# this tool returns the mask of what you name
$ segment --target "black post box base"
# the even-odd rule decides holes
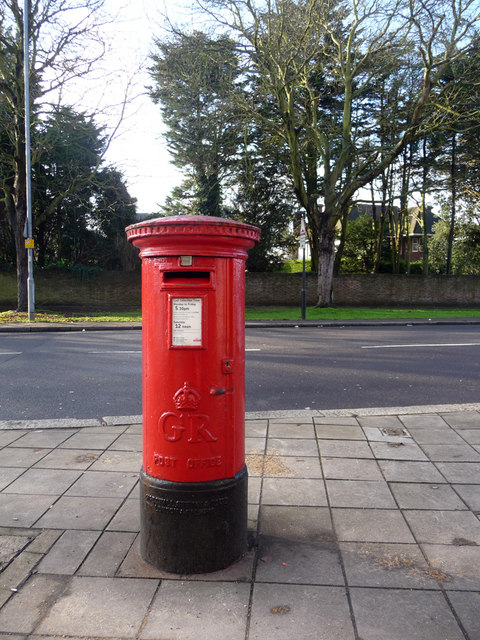
[[[141,502],[141,523],[140,552],[144,560],[157,568],[167,572],[182,574],[208,573],[226,568],[243,556],[247,545],[247,498],[248,476],[246,466],[232,478],[213,481],[193,483],[166,481],[147,475],[142,468],[140,476]]]

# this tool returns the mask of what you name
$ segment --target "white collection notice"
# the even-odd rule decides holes
[[[202,298],[172,298],[172,346],[202,346]]]

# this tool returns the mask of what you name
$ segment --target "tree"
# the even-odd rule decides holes
[[[452,226],[451,213],[452,209],[451,196],[440,198],[440,218],[434,226],[434,234],[431,244],[430,258],[432,269],[438,273],[446,273],[448,260],[451,274],[460,275],[480,275],[480,209],[477,202],[458,200],[456,208],[456,216],[454,221],[453,242],[451,242],[451,230]]]
[[[233,200],[233,210],[231,216],[253,225],[260,227],[262,231],[260,241],[249,251],[246,266],[249,271],[270,271],[281,265],[287,256],[294,248],[296,240],[288,230],[290,221],[294,220],[294,210],[289,185],[284,172],[285,160],[282,156],[283,149],[264,137],[260,131],[253,131],[251,137],[252,141],[241,153],[235,175],[235,196]]]
[[[412,141],[420,138],[428,131],[441,126],[443,112],[437,107],[456,80],[445,85],[441,83],[447,67],[469,49],[473,32],[479,21],[477,2],[473,0],[392,0],[380,3],[373,0],[274,0],[268,4],[233,0],[209,0],[209,11],[241,39],[251,66],[261,79],[266,93],[276,97],[280,117],[269,124],[277,131],[281,131],[290,153],[290,172],[297,200],[306,212],[315,239],[314,250],[318,250],[318,305],[331,305],[335,226],[349,207],[355,193],[385,171]],[[401,94],[402,124],[385,140],[375,122],[365,117],[364,103],[379,77],[391,83],[401,70],[408,70],[410,81]]]
[[[343,253],[341,267],[343,272],[348,273],[364,272],[369,273],[373,272],[375,265],[377,238],[375,231],[373,218],[369,214],[365,213],[353,220],[349,220],[346,231],[345,246]]]
[[[128,255],[124,242],[124,228],[135,221],[135,200],[129,195],[120,173],[109,167],[104,167],[101,161],[101,155],[105,142],[105,135],[92,118],[74,111],[68,107],[58,107],[38,127],[36,132],[37,146],[42,151],[32,169],[33,203],[36,232],[38,265],[43,268],[47,263],[84,264],[97,265],[107,268],[118,268],[122,262],[122,256]]]
[[[103,45],[98,35],[98,27],[101,21],[100,13],[105,0],[30,0],[28,17],[30,53],[29,68],[31,111],[40,120],[42,108],[48,110],[48,95],[56,95],[71,80],[87,74],[103,52]],[[1,152],[0,187],[1,212],[5,213],[15,241],[17,272],[18,310],[25,310],[27,306],[27,258],[24,242],[24,228],[27,210],[26,199],[25,132],[25,87],[23,75],[24,58],[23,25],[23,3],[19,0],[3,0],[0,18],[0,109],[9,126],[2,132],[8,139],[2,142]],[[32,164],[36,161],[40,149],[32,149]]]
[[[154,83],[149,92],[153,100],[161,105],[162,116],[167,128],[165,135],[175,165],[188,173],[186,183],[181,190],[183,201],[191,213],[217,216],[222,215],[222,178],[230,171],[239,143],[238,115],[235,111],[234,97],[236,93],[239,70],[234,41],[227,37],[210,38],[205,34],[197,31],[191,34],[176,34],[171,41],[155,40],[156,52],[152,57],[151,77]],[[176,207],[177,190],[169,205]]]

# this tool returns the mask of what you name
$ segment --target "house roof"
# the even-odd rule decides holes
[[[414,207],[409,207],[407,211],[408,215],[408,235],[414,235],[423,236],[423,224],[422,208],[418,206]],[[380,203],[367,203],[357,202],[352,208],[349,219],[354,220],[362,215],[366,215],[380,217],[381,207]],[[427,231],[428,236],[433,234],[432,227],[437,218],[433,212],[431,207],[427,206],[425,212]],[[398,222],[400,208],[394,205],[391,209],[396,222]]]

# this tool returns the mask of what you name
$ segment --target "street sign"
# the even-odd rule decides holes
[[[304,249],[306,245],[306,232],[305,219],[302,215],[300,229],[300,234],[299,238],[300,242],[300,249]]]

